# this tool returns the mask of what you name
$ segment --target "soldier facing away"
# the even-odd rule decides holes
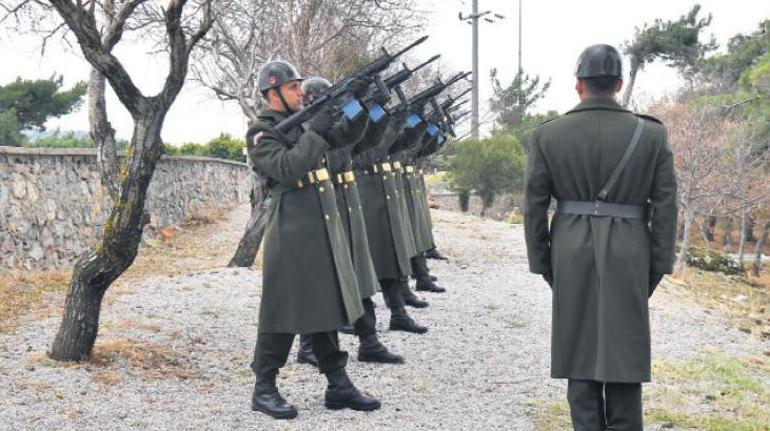
[[[347,353],[340,351],[336,329],[355,321],[364,313],[350,254],[338,211],[334,189],[328,170],[323,167],[324,152],[341,142],[328,138],[335,125],[332,113],[324,108],[305,125],[298,126],[284,134],[274,128],[279,122],[302,108],[302,78],[291,64],[276,61],[265,64],[259,73],[259,87],[269,106],[259,113],[259,120],[248,132],[246,138],[249,157],[255,170],[268,178],[267,186],[272,197],[264,239],[263,284],[259,315],[259,329],[252,368],[257,376],[252,401],[252,408],[278,419],[296,418],[298,410],[282,398],[275,385],[277,373],[286,362],[295,334],[311,334],[313,350],[317,358],[319,371],[327,376],[328,383],[324,403],[330,409],[349,408],[366,411],[375,410],[381,406],[379,401],[358,391],[346,374]],[[352,89],[366,89],[368,83],[352,83]],[[356,124],[343,125],[355,128]]]
[[[663,275],[672,272],[676,231],[676,184],[671,151],[668,146],[666,129],[658,119],[626,111],[613,99],[622,86],[621,59],[616,49],[607,45],[594,45],[581,54],[576,71],[576,89],[581,102],[569,112],[538,127],[533,133],[530,147],[525,193],[524,223],[530,271],[542,275],[553,289],[551,374],[553,378],[568,378],[568,396],[574,430],[642,430],[642,382],[650,381],[650,338],[648,300]],[[549,228],[548,211],[552,196],[557,200],[557,209]]]

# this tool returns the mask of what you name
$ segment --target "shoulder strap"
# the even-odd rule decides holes
[[[637,124],[630,143],[622,157],[619,163],[614,170],[606,184],[602,188],[597,196],[597,200],[604,201],[613,187],[630,159],[639,141],[644,125],[644,119],[637,117]]]

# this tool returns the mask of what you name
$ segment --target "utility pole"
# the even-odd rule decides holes
[[[483,17],[492,13],[492,11],[487,11],[479,13],[478,8],[478,0],[473,0],[472,5],[472,14],[465,16],[461,12],[457,15],[461,21],[465,21],[472,25],[472,104],[471,135],[473,139],[479,139],[479,98],[478,75],[478,20]],[[499,19],[504,19],[503,15],[495,13],[492,15]],[[496,21],[488,17],[483,20],[492,23]]]

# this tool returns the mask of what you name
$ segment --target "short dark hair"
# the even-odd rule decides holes
[[[599,77],[585,78],[581,79],[589,93],[599,95],[614,95],[614,87],[619,78],[610,76]]]

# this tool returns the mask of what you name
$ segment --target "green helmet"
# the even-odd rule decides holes
[[[622,61],[619,53],[613,46],[602,44],[598,44],[589,47],[584,50],[579,57],[575,73],[575,76],[580,79],[589,78],[607,77],[622,78]]]
[[[287,82],[303,79],[295,67],[290,63],[283,61],[272,61],[267,63],[260,69],[258,81],[259,86],[259,90],[263,93],[272,88],[276,88]]]
[[[303,98],[303,103],[307,105],[311,104],[313,101],[325,91],[333,85],[327,80],[321,77],[314,77],[308,79],[303,82],[302,87],[304,95]]]

